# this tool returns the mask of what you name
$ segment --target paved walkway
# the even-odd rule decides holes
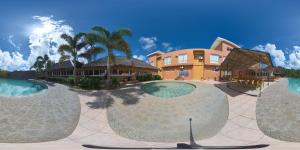
[[[7,149],[12,150],[17,149],[21,150],[34,149],[38,150],[43,149],[68,150],[81,149],[85,149],[81,144],[91,144],[104,146],[137,147],[174,147],[177,143],[162,143],[146,142],[131,140],[120,136],[113,131],[108,124],[107,115],[107,107],[115,103],[109,91],[96,91],[94,92],[79,92],[79,94],[81,105],[81,115],[79,123],[76,129],[70,137],[61,140],[49,142],[29,144],[0,144],[0,149]],[[224,127],[216,136],[204,140],[198,141],[199,144],[212,146],[235,145],[262,144],[270,144],[270,146],[264,149],[276,149],[280,150],[285,149],[293,149],[298,150],[300,147],[300,143],[287,142],[273,139],[263,134],[259,129],[256,122],[256,114],[255,112],[257,97],[246,95],[226,88],[226,85],[218,85],[227,95],[229,103],[229,119]],[[220,83],[212,81],[205,81],[201,83],[212,84],[220,84]]]
[[[205,139],[216,135],[226,123],[228,116],[228,103],[226,95],[219,89],[212,85],[202,84],[195,82],[189,82],[197,87],[189,94],[177,97],[167,98],[163,98],[154,96],[144,93],[140,86],[129,87],[116,90],[111,93],[114,103],[111,107],[108,107],[107,115],[110,127],[118,134],[124,137],[140,141],[163,142],[178,142],[189,141],[189,118],[193,118],[193,132],[195,140]],[[137,99],[134,103],[128,101],[132,100]]]
[[[11,97],[0,97],[0,142],[16,143],[31,142],[36,142],[51,141],[68,137],[72,133],[76,127],[79,119],[80,113],[80,105],[78,96],[75,92],[69,91],[68,87],[58,84],[48,84],[48,89],[42,91],[29,96]]]
[[[257,121],[260,128],[265,134],[271,137],[282,140],[296,142],[300,142],[300,96],[289,91],[288,90],[288,79],[282,79],[280,83],[272,85],[272,86],[264,91],[258,101],[256,113],[257,113]]]

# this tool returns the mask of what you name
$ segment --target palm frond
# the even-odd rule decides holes
[[[114,60],[116,60],[115,57],[116,59],[115,55],[113,55],[112,53],[108,55],[108,57],[110,64],[115,64],[116,61]]]
[[[86,33],[79,33],[74,36],[74,41],[79,42],[85,34]]]
[[[91,54],[95,54],[100,53],[105,51],[105,49],[101,47],[94,47],[89,50]]]
[[[96,26],[92,28],[92,30],[100,33],[100,34],[104,34],[107,38],[108,37],[110,36],[110,32],[105,28],[101,26]]]
[[[118,51],[122,52],[126,54],[127,58],[131,58],[132,55],[130,47],[128,43],[123,39],[119,39],[119,40],[113,42],[113,48]]]
[[[44,58],[44,61],[48,61],[49,59],[49,57],[46,53],[43,58]]]
[[[61,56],[59,60],[60,64],[61,63],[67,60],[70,60],[71,56],[67,55],[61,55]]]
[[[88,43],[82,42],[80,44],[79,42],[76,46],[76,50],[78,51],[85,47],[87,44]]]
[[[82,57],[89,60],[91,59],[91,54],[89,53],[82,53],[78,55],[78,57]]]
[[[70,45],[64,44],[63,44],[59,46],[58,51],[59,53],[63,53],[66,52],[73,53],[73,49]]]
[[[62,34],[61,37],[63,39],[70,45],[73,45],[74,42],[73,37],[67,34]]]
[[[85,36],[85,42],[91,46],[95,44],[96,44],[96,39],[97,39],[95,34],[93,33],[86,33]]]
[[[130,29],[128,28],[123,28],[121,29],[120,29],[112,33],[112,36],[116,35],[121,37],[126,36],[132,36],[132,33]]]

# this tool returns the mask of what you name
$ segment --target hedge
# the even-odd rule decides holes
[[[137,75],[136,78],[138,81],[146,81],[157,80],[161,80],[162,79],[160,75],[145,74],[143,75]]]

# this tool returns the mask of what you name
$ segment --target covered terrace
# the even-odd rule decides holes
[[[237,81],[237,82],[240,86],[247,87],[251,87],[255,89],[259,88],[260,92],[264,85],[264,81],[270,81],[274,80],[273,69],[273,65],[270,54],[269,53],[256,50],[243,49],[239,48],[234,48],[228,55],[221,65],[220,68],[220,76],[222,79],[229,80]]]

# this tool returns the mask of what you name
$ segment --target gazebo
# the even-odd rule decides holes
[[[269,80],[274,77],[273,76],[273,65],[270,54],[266,52],[255,50],[244,49],[238,48],[234,48],[228,55],[221,65],[219,69],[220,71],[220,78],[222,75],[227,79],[232,80],[236,80],[240,83],[245,85],[254,86],[259,86],[261,91],[261,86],[263,83],[263,81]]]

